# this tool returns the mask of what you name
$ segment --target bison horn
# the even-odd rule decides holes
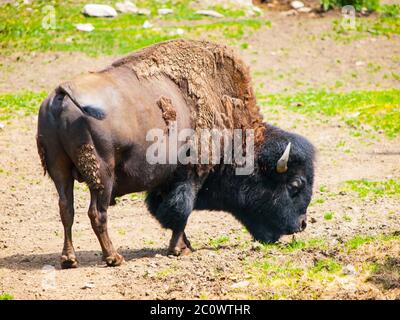
[[[291,145],[291,143],[289,142],[284,152],[279,160],[278,160],[277,164],[276,169],[278,173],[283,173],[287,171],[288,169],[287,165],[288,163],[290,151]]]

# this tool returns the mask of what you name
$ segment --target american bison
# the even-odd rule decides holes
[[[176,255],[188,253],[191,247],[184,231],[190,213],[195,209],[224,210],[233,214],[249,231],[255,239],[265,242],[275,242],[283,235],[302,231],[306,226],[306,210],[312,196],[314,148],[306,139],[296,134],[287,132],[263,122],[254,95],[248,68],[232,49],[214,43],[184,40],[173,40],[150,46],[117,61],[102,71],[88,74],[60,85],[45,99],[40,108],[38,121],[37,146],[43,167],[55,184],[59,197],[59,209],[65,233],[61,262],[62,268],[72,268],[78,265],[72,241],[71,230],[74,218],[73,191],[74,181],[85,182],[90,190],[91,199],[88,212],[93,229],[100,243],[107,266],[119,266],[124,259],[114,248],[107,232],[107,208],[115,202],[115,198],[133,192],[147,191],[146,203],[149,210],[164,228],[173,230],[168,251]],[[169,135],[172,124],[176,124],[178,130],[189,128],[197,132],[205,129],[254,130],[254,168],[250,174],[237,175],[235,163],[221,161],[207,164],[185,163],[149,163],[145,153],[152,144],[146,137],[150,129],[159,128]]]

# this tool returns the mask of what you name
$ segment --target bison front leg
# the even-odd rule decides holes
[[[168,253],[175,256],[184,255],[190,254],[193,250],[189,241],[186,236],[185,232],[183,231],[175,231],[177,230],[173,231],[168,250]]]
[[[108,266],[120,266],[124,259],[114,248],[109,236],[107,226],[107,211],[109,204],[111,196],[112,188],[112,181],[111,177],[104,178],[103,176],[102,181],[104,189],[91,188],[91,200],[89,209],[88,213],[91,223],[93,229],[98,239],[102,249],[103,255],[103,260],[105,260]]]
[[[193,209],[198,188],[198,182],[188,179],[188,180],[175,183],[169,191],[167,192],[154,191],[149,193],[146,200],[149,211],[153,214],[163,227],[172,230],[172,235],[169,246],[168,254],[179,255],[184,255],[193,251],[184,231],[189,216]]]

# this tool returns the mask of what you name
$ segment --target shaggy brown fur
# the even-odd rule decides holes
[[[94,146],[88,144],[84,144],[78,149],[77,154],[77,166],[80,173],[89,187],[99,190],[103,189],[105,187],[101,183],[99,171],[100,166],[97,160],[96,155],[94,150]]]
[[[192,119],[194,129],[208,128],[229,129],[255,129],[256,143],[263,138],[263,130],[262,119],[251,84],[249,69],[243,61],[231,48],[210,42],[186,40],[180,39],[159,43],[148,47],[136,52],[113,63],[111,68],[126,67],[130,68],[140,80],[166,75],[180,87],[189,105],[192,109]]]
[[[162,116],[167,126],[169,126],[170,123],[174,121],[176,121],[176,111],[173,106],[172,103],[171,99],[162,96],[157,102],[157,104],[162,112]]]

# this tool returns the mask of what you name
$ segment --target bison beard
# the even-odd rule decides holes
[[[39,113],[37,144],[43,167],[54,182],[59,195],[59,209],[65,232],[61,263],[63,268],[76,267],[78,263],[72,241],[72,226],[74,217],[73,196],[74,180],[85,181],[89,186],[91,198],[88,214],[94,231],[100,243],[107,266],[117,266],[124,260],[114,248],[107,232],[107,210],[109,205],[115,204],[115,198],[128,193],[147,191],[146,205],[163,227],[173,230],[168,252],[176,255],[190,253],[191,247],[184,231],[190,213],[195,209],[225,210],[230,212],[246,226],[255,239],[267,242],[274,242],[282,235],[301,231],[305,226],[306,210],[312,195],[314,150],[311,144],[304,138],[263,123],[252,88],[248,67],[230,48],[207,42],[176,40],[150,46],[115,62],[105,70],[80,77],[60,85],[42,104]],[[145,157],[147,147],[146,132],[153,128],[160,128],[167,132],[172,120],[178,124],[178,129],[253,129],[255,133],[255,171],[249,176],[236,176],[234,165],[150,165]]]

